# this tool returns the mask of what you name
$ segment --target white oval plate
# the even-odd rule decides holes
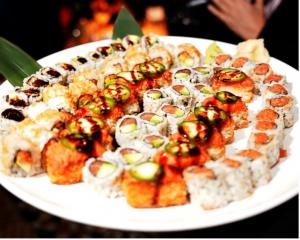
[[[90,225],[116,229],[140,231],[173,231],[197,229],[219,225],[243,219],[260,213],[275,207],[293,197],[298,193],[298,158],[300,154],[300,128],[297,121],[293,128],[288,130],[285,142],[289,154],[288,158],[279,165],[276,175],[268,185],[260,188],[250,197],[244,200],[232,203],[226,207],[210,211],[203,211],[199,207],[189,204],[182,206],[154,209],[134,209],[128,206],[124,198],[114,200],[102,199],[83,183],[66,186],[52,185],[46,175],[29,178],[16,178],[0,175],[0,182],[6,189],[24,201],[48,213],[67,219]],[[83,55],[101,45],[107,45],[110,41],[106,40],[87,44],[58,52],[44,58],[39,61],[42,65],[51,65],[61,61],[69,61],[72,56]],[[276,72],[286,75],[291,87],[291,92],[298,103],[300,89],[299,72],[281,61],[272,58],[270,64]],[[161,37],[164,42],[175,44],[184,43],[191,43],[196,45],[203,54],[212,40],[178,37]],[[248,129],[236,135],[236,141],[234,147],[246,141],[250,131]],[[226,43],[217,42],[226,53],[234,54],[237,46]],[[6,81],[0,88],[0,95],[2,95],[12,86]],[[260,110],[255,103],[250,106],[254,110]],[[298,111],[296,107],[295,118],[298,119]],[[238,138],[244,137],[243,141]]]

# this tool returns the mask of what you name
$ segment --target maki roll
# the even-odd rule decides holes
[[[134,116],[129,116],[127,115],[118,120],[116,127],[116,131],[115,135],[117,143],[121,146],[125,145],[137,139],[141,136],[146,133],[146,130],[142,122],[138,117]]]
[[[257,151],[253,149],[246,149],[238,152],[237,155],[246,158],[247,161],[249,161],[249,165],[251,173],[252,180],[254,187],[259,187],[267,184],[271,181],[272,177],[272,173],[268,163],[268,161],[264,155],[258,151]]]
[[[114,52],[112,46],[103,46],[99,47],[95,50],[100,54],[101,58],[105,58],[113,54]]]
[[[284,121],[284,126],[287,128],[292,127],[294,123],[294,117],[293,110],[294,100],[292,96],[288,95],[278,95],[280,96],[275,96],[271,98],[267,98],[266,101],[266,107],[268,107],[274,110],[282,116]]]
[[[97,192],[104,197],[115,198],[122,195],[121,188],[122,175],[123,171],[123,167],[121,163],[113,160],[106,157],[101,157],[99,158],[90,158],[85,164],[83,171],[83,182],[89,185]]]
[[[55,66],[62,75],[64,79],[64,80],[68,80],[69,81],[72,76],[73,76],[76,71],[76,69],[72,64],[68,63],[60,62],[61,63],[57,63]]]
[[[122,45],[127,49],[131,47],[132,46],[140,44],[141,40],[141,38],[139,36],[135,35],[129,35],[125,36],[122,40]]]
[[[178,84],[183,85],[187,87],[191,87],[194,82],[196,81],[195,74],[193,70],[189,68],[174,68],[176,69],[172,70],[172,83],[174,84]]]
[[[165,105],[162,105],[157,114],[163,116],[167,118],[168,124],[168,135],[172,134],[177,132],[177,124],[186,118],[188,113],[184,108],[173,105],[163,104]]]
[[[175,52],[175,61],[174,59],[175,66],[180,67],[196,67],[201,65],[201,58],[202,56],[200,52],[195,46],[191,44],[185,43],[186,44],[181,44],[176,47]]]
[[[128,144],[125,146],[123,146],[117,149],[117,152],[116,150],[118,160],[124,165],[127,170],[127,168],[131,168],[135,165],[139,163],[147,161],[150,158],[149,153],[148,153],[142,149],[138,149],[135,144]]]
[[[165,93],[172,99],[172,103],[177,106],[185,109],[188,111],[190,111],[194,102],[193,96],[190,89],[184,85],[174,85],[165,89]]]
[[[82,135],[76,134],[70,134],[58,139],[54,138],[50,139],[43,149],[42,153],[42,157],[43,165],[49,177],[51,182],[55,184],[70,184],[77,183],[82,181],[82,170],[85,164],[89,157],[88,153],[92,148],[92,141],[87,137]]]
[[[141,122],[144,124],[147,134],[156,133],[163,135],[167,135],[168,127],[167,119],[164,117],[151,112],[142,112],[144,113],[140,113],[138,116]]]
[[[145,112],[157,112],[160,107],[164,104],[171,104],[172,102],[172,98],[168,96],[167,95],[164,90],[160,89],[150,89],[145,92],[143,98],[143,108]]]
[[[231,67],[236,68],[244,72],[248,75],[252,72],[255,66],[254,62],[252,62],[249,58],[245,57],[238,57],[232,60]]]
[[[263,85],[266,86],[274,84],[280,84],[285,87],[287,86],[286,78],[285,76],[273,73],[272,73],[266,77],[263,81]]]
[[[151,48],[152,50],[152,47],[159,45],[161,45],[161,43],[158,36],[153,34],[149,34],[144,36],[141,38],[141,43],[142,47],[148,50],[149,52]]]
[[[230,196],[230,200],[238,201],[248,197],[252,194],[254,190],[253,188],[250,170],[249,168],[248,161],[244,161],[242,158],[234,156],[229,156],[221,161],[207,162],[205,166],[213,170],[217,177],[223,180],[228,187],[228,193]]]
[[[143,48],[139,45],[134,45],[127,49],[124,56],[126,67],[127,65],[128,70],[138,70],[140,69],[135,69],[137,65],[148,61],[150,60],[150,58],[146,49]]]
[[[226,206],[229,203],[230,199],[229,189],[228,186],[222,178],[218,177],[214,170],[207,167],[193,166],[185,169],[183,172],[184,179],[186,183],[188,191],[190,195],[190,199],[192,204],[199,206],[205,210],[210,210]]]
[[[260,90],[262,86],[262,84],[267,77],[272,73],[272,70],[270,65],[266,63],[260,63],[255,66],[253,70],[250,74],[250,77],[254,80],[255,86],[255,94],[260,95],[261,95],[261,91]]]
[[[103,59],[100,53],[96,51],[91,51],[93,52],[89,52],[87,58],[89,59],[90,63],[92,66],[92,68],[96,69],[100,69],[101,65],[103,61]]]
[[[156,206],[156,202],[158,187],[158,181],[162,171],[161,165],[157,163],[151,162],[143,162],[138,164],[127,170],[124,174],[122,184],[122,189],[125,195],[128,204],[133,207],[138,208],[152,208]]]
[[[24,79],[24,83],[23,85],[27,87],[39,88],[43,88],[49,85],[50,84],[49,80],[48,80],[37,75],[34,74]]]
[[[23,87],[17,87],[16,86],[15,91],[19,93],[24,93],[28,98],[29,103],[33,103],[41,100],[42,99],[41,92],[42,89],[41,89],[37,87],[28,86],[24,85]]]
[[[160,135],[156,134],[153,134],[149,135],[145,135],[141,137],[141,145],[143,145],[139,148],[143,151],[145,150],[146,152],[150,154],[150,156],[154,156],[158,151],[163,149],[166,144],[167,144],[168,140],[165,136]]]
[[[206,99],[214,96],[214,92],[210,86],[206,84],[195,84],[191,89],[192,92],[195,100],[195,105],[202,105],[205,100]]]
[[[252,79],[251,79],[244,73],[239,70],[232,68],[223,68],[225,69],[217,70],[212,79],[212,87],[214,91],[226,91],[231,93],[237,96],[241,97],[244,102],[248,103],[252,101],[254,90],[254,83]]]
[[[157,62],[162,64],[167,68],[165,69],[169,69],[173,63],[173,60],[171,55],[169,51],[162,45],[155,45],[149,48],[149,52],[148,54],[151,62],[152,61]]]
[[[63,76],[62,72],[60,72],[58,68],[54,67],[44,67],[40,69],[37,74],[39,76],[41,76],[41,78],[46,79],[48,80],[50,84],[58,83],[63,81],[64,80],[64,76]]]
[[[199,66],[192,69],[195,71],[196,75],[196,83],[209,84],[210,80],[213,75],[213,69],[211,67],[207,66]]]
[[[29,101],[28,97],[24,92],[18,91],[12,90],[14,91],[9,92],[5,97],[4,95],[4,100],[5,100],[7,104],[14,108],[20,109],[24,108],[29,105]]]
[[[92,66],[90,64],[88,59],[84,57],[80,56],[77,56],[73,58],[72,57],[71,62],[76,69],[78,71],[76,72],[83,73],[87,71],[91,70]]]
[[[219,67],[226,68],[230,67],[232,61],[232,57],[230,55],[226,54],[220,54],[216,56],[212,64],[215,67]]]

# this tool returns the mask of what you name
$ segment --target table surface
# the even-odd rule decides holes
[[[274,209],[268,211],[257,216],[241,221],[217,227],[199,230],[178,232],[156,233],[129,232],[88,226],[61,219],[43,212],[25,203],[18,199],[2,187],[0,187],[0,204],[2,207],[2,216],[6,216],[0,219],[0,237],[25,237],[29,238],[40,237],[57,237],[66,238],[70,237],[101,238],[112,238],[116,237],[120,238],[133,237],[140,238],[138,237],[148,238],[155,237],[159,238],[168,237],[172,238],[183,237],[212,237],[216,238],[235,237],[264,237],[275,238],[279,237],[284,238],[298,238],[299,222],[298,196],[281,205]]]

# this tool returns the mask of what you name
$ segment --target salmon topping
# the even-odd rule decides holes
[[[260,63],[262,64],[258,64],[255,68],[254,70],[255,74],[260,75],[265,75],[269,72],[270,68],[269,64],[265,63]]]
[[[280,148],[280,152],[279,156],[280,158],[284,158],[288,156],[288,153],[286,149],[284,149]]]
[[[288,94],[288,91],[280,84],[275,84],[273,85],[268,87],[267,90],[268,90],[274,93],[279,94],[284,94],[284,95]]]
[[[224,160],[224,163],[230,167],[235,168],[236,168],[240,167],[241,163],[239,161],[227,158]]]
[[[245,149],[247,150],[242,150],[239,152],[238,153],[239,156],[246,157],[253,159],[256,159],[262,156],[263,155],[259,152],[255,150],[251,149]]]
[[[256,129],[263,131],[266,130],[270,130],[275,129],[277,128],[277,124],[273,122],[269,121],[258,121],[256,125]]]
[[[280,75],[275,74],[271,74],[262,82],[264,83],[279,82],[281,80],[282,80],[283,77]]]
[[[232,64],[232,67],[236,68],[240,68],[244,66],[244,65],[249,59],[246,57],[241,57],[237,58]]]
[[[270,105],[274,107],[283,107],[285,106],[291,101],[292,97],[288,96],[282,96],[282,97],[270,99],[269,102],[270,100]]]
[[[268,135],[265,133],[255,133],[255,144],[260,145],[266,144],[270,142],[273,138],[273,136]]]
[[[195,174],[199,174],[206,177],[206,178],[210,178],[211,179],[215,178],[215,176],[214,172],[210,169],[203,167],[199,167],[192,169],[192,171],[191,172]]]
[[[229,59],[230,59],[230,56],[226,54],[220,54],[222,55],[218,55],[215,60],[218,65],[219,65],[225,62]]]
[[[264,109],[258,113],[256,117],[257,120],[266,121],[274,121],[279,118],[279,114],[275,111],[271,109]]]

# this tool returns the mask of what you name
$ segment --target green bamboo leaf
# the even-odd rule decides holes
[[[22,86],[24,78],[25,78],[39,70],[41,67],[35,60],[21,49],[4,38],[0,37],[0,71],[13,86]]]
[[[122,8],[119,13],[115,22],[113,33],[113,39],[123,38],[124,37],[130,34],[139,36],[143,36],[142,30],[141,29],[139,25],[134,18],[130,13],[125,7],[122,7]]]

